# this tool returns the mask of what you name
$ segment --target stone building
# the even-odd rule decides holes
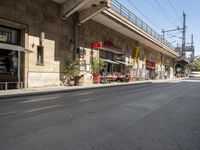
[[[107,64],[105,68],[107,72],[122,72],[128,65],[135,79],[139,79],[144,72],[145,76],[152,79],[163,78],[163,75],[167,70],[169,79],[174,77],[174,60],[180,56],[174,51],[172,46],[147,25],[135,16],[115,0],[79,0],[77,1],[71,0],[6,0],[6,1],[0,0],[0,82],[7,82],[22,83],[24,88],[62,85],[63,71],[65,60],[77,56],[80,60],[82,73],[90,72],[91,60],[94,56],[105,60]],[[92,47],[96,44],[100,44],[102,46]],[[122,13],[120,12],[128,12],[128,14]],[[140,20],[140,24],[135,22]]]
[[[65,20],[61,18],[61,6],[53,1],[47,0],[7,0],[5,1],[1,0],[0,3],[0,44],[0,62],[1,60],[0,69],[0,82],[15,82],[20,81],[24,83],[24,87],[35,87],[56,85],[60,85],[60,82],[62,74],[64,63],[67,57],[72,57],[73,52],[72,42],[74,38],[74,27],[73,18],[71,17]],[[12,63],[14,57],[16,57],[19,64],[13,66]],[[8,58],[8,62],[4,61]]]

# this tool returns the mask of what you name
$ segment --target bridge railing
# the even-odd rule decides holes
[[[159,34],[159,33],[154,30],[139,18],[130,11],[120,3],[116,0],[111,0],[111,7],[114,11],[118,13],[130,21],[144,31],[157,40],[165,45],[171,49],[175,51],[175,47],[169,42],[163,38],[163,36]]]

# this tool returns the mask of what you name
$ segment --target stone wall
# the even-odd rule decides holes
[[[134,45],[136,41],[133,40],[111,29],[98,23],[91,20],[89,21],[80,26],[80,32],[79,43],[81,47],[85,47],[90,48],[92,42],[99,41],[105,42],[106,41],[111,41],[114,45],[116,47],[121,49],[123,53],[127,54],[132,53],[132,50]]]
[[[25,85],[28,85],[30,87],[44,86],[53,85],[53,84],[58,85],[63,76],[59,73],[63,71],[64,64],[67,57],[72,57],[72,52],[73,50],[70,45],[70,41],[73,42],[74,36],[74,27],[72,18],[64,20],[60,18],[61,6],[49,0],[0,0],[0,18],[4,20],[8,20],[12,23],[7,25],[14,28],[15,28],[15,24],[21,24],[24,29],[21,29],[22,44],[29,52],[24,54],[24,73],[23,71]],[[40,40],[39,40],[41,32],[45,32],[45,38],[43,43],[44,49],[44,65],[36,65],[37,57],[37,47],[39,44]],[[48,83],[44,78],[53,81]]]

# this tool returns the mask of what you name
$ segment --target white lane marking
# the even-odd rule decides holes
[[[130,94],[130,93],[135,92],[142,92],[148,89],[151,90],[153,89],[151,88],[159,88],[166,87],[166,85],[159,85],[155,86],[149,87],[144,88],[136,89],[129,92],[126,92]],[[170,87],[176,86],[174,85],[170,85]],[[167,87],[169,87],[168,85]]]
[[[17,112],[8,112],[0,114],[0,117],[10,115],[15,114],[20,112],[15,111]]]
[[[93,98],[86,98],[88,99],[83,99],[78,102],[86,102],[94,100]]]
[[[91,94],[95,92],[82,92],[84,93],[80,93],[72,95],[73,96],[75,96],[86,95]]]
[[[23,113],[29,113],[38,111],[45,110],[58,107],[62,105],[53,105],[51,106],[50,106],[38,108],[33,109],[22,112]]]
[[[61,98],[59,97],[46,97],[46,98],[32,99],[30,99],[26,101],[18,102],[21,103],[29,103],[41,101],[49,100]]]

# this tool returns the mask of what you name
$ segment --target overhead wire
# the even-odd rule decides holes
[[[146,1],[149,5],[150,6],[157,12],[158,12],[158,13],[161,17],[166,18],[166,14],[165,16],[162,11],[155,6],[152,2],[153,1],[147,0]],[[169,23],[171,24],[171,20]],[[171,27],[166,27],[169,28]],[[169,19],[168,20],[169,22]],[[174,26],[174,23],[173,24]]]
[[[172,0],[167,0],[170,5],[172,8],[175,14],[177,15],[179,21],[180,20],[182,23],[182,20],[178,13],[177,12],[177,11],[171,1]]]
[[[160,30],[161,30],[161,28],[153,22],[152,21],[149,17],[148,17],[141,11],[139,11],[141,10],[137,8],[131,0],[125,0],[133,7],[145,18],[153,25]]]
[[[154,0],[154,1],[158,6],[160,9],[165,15],[170,23],[176,28],[176,26],[172,20],[170,18],[166,12],[157,0]]]
[[[157,3],[155,4],[159,6],[157,7],[152,4],[154,3],[152,3],[148,0],[146,0],[152,8],[158,12],[160,13],[157,13],[163,17],[163,18],[167,18],[167,20],[168,20],[170,24],[176,28],[177,28],[177,27],[169,17],[165,10],[163,8],[157,0],[153,0]],[[155,26],[159,29],[161,28],[153,22],[152,21],[152,20],[148,18],[150,17],[148,17],[139,9],[134,4],[131,0],[125,0],[136,10],[145,18]],[[175,38],[175,37],[177,38],[176,36],[171,34],[171,35],[171,37],[169,37],[170,35],[168,35],[167,39],[168,38]],[[173,34],[177,34],[175,33],[179,34],[180,32],[181,31],[177,31]]]
[[[146,0],[151,7],[158,12],[160,13],[157,13],[163,17],[166,17],[161,13],[159,12],[162,12],[158,9],[156,9],[158,8],[154,6],[150,1],[151,0]]]

